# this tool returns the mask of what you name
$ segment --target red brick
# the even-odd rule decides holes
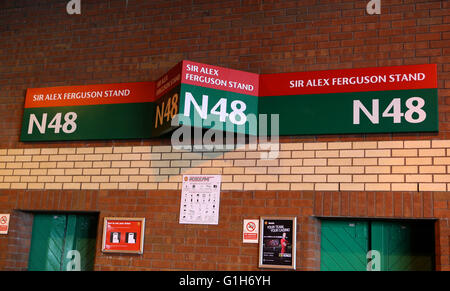
[[[366,16],[365,2],[331,1],[334,5],[319,5],[314,1],[243,1],[237,4],[195,0],[196,9],[192,10],[191,3],[178,1],[176,9],[167,9],[172,3],[143,4],[136,0],[127,7],[127,13],[123,13],[120,1],[112,1],[107,13],[114,13],[114,23],[97,15],[103,4],[93,4],[82,9],[86,17],[94,17],[99,27],[89,31],[84,24],[70,23],[73,33],[70,37],[80,41],[67,43],[66,24],[71,21],[60,5],[50,7],[43,16],[36,1],[25,1],[1,19],[8,24],[0,33],[0,61],[7,70],[0,70],[0,85],[2,89],[0,100],[0,148],[115,146],[130,146],[170,144],[170,139],[21,143],[18,136],[21,129],[25,89],[34,87],[146,81],[156,79],[183,58],[258,73],[296,72],[311,70],[436,63],[438,68],[439,110],[439,133],[328,135],[281,137],[282,141],[312,142],[319,141],[344,141],[450,139],[450,102],[448,54],[449,26],[448,3],[444,1],[401,2],[382,3],[382,15]],[[448,193],[335,192],[331,193],[259,191],[233,192],[222,196],[219,226],[192,226],[178,224],[180,192],[174,191],[1,191],[0,204],[5,211],[24,210],[99,211],[102,216],[141,216],[147,219],[146,249],[143,256],[112,257],[97,251],[95,270],[195,269],[200,270],[257,270],[257,246],[248,247],[241,244],[242,218],[269,215],[295,215],[306,232],[298,235],[313,242],[299,242],[302,251],[298,256],[298,270],[316,270],[320,268],[320,242],[316,240],[321,227],[314,228],[311,215],[369,217],[441,217],[437,242],[438,269],[449,270],[448,232],[449,200]],[[28,248],[15,243],[15,239],[0,239],[0,269],[26,269]],[[30,225],[14,225],[9,237],[29,241]],[[217,252],[228,244],[240,247],[225,248],[226,256]],[[38,29],[32,25],[40,22],[45,29]],[[14,6],[14,1],[8,0],[5,7]],[[208,254],[201,254],[202,247],[206,247]],[[170,248],[164,248],[165,243],[174,243]],[[52,15],[51,21],[46,20],[45,15]],[[251,253],[242,258],[242,251]],[[102,231],[102,219],[97,230]],[[14,258],[5,252],[17,254]]]

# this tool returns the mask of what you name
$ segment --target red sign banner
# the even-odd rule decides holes
[[[260,96],[274,96],[297,95],[357,92],[400,90],[421,89],[437,88],[437,73],[436,64],[426,64],[424,65],[415,65],[367,68],[336,70],[303,72],[270,74],[265,74],[260,76]]]
[[[161,99],[159,98],[163,96],[181,83],[181,77],[182,63],[184,62],[180,62],[171,69],[165,74],[156,81],[156,90],[155,94],[156,100]]]
[[[59,107],[68,106],[96,105],[105,104],[139,103],[152,102],[156,101],[155,92],[155,82],[140,82],[138,83],[124,83],[108,84],[92,85],[68,86],[41,88],[31,88],[27,90],[25,104],[25,108]]]
[[[189,61],[182,61],[182,83],[191,85],[237,93],[255,96],[259,96],[259,80],[260,76],[258,74],[220,67]]]

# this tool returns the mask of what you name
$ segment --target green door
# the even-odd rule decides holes
[[[93,270],[96,244],[97,222],[98,220],[96,215],[56,214],[35,214],[34,217],[29,259],[28,269],[35,271],[54,271],[77,270],[82,270],[86,271]]]
[[[323,220],[321,230],[321,270],[347,271],[354,270],[365,271],[369,262],[366,256],[370,250],[379,252],[379,259],[370,261],[380,265],[375,268],[384,271],[425,271],[434,269],[434,227],[432,222],[408,221],[353,221],[339,220],[335,221],[327,220]],[[374,260],[376,255],[372,254]]]
[[[433,238],[434,236],[433,229],[428,223],[394,222],[372,222],[372,249],[379,250],[381,257],[381,270],[386,271],[429,271],[434,269],[434,253]]]
[[[365,271],[367,266],[366,254],[369,250],[368,229],[368,222],[360,221],[340,221],[322,220],[321,225],[321,270],[348,271]]]

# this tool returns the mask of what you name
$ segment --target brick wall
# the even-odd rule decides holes
[[[100,252],[101,224],[99,230],[96,263],[97,270],[167,269],[254,270],[257,265],[257,245],[241,244],[242,219],[270,215],[295,215],[298,219],[298,270],[317,270],[320,265],[320,221],[315,216],[436,219],[436,268],[450,271],[450,197],[447,193],[450,189],[450,81],[450,3],[442,0],[382,0],[381,15],[368,16],[365,12],[366,1],[344,0],[278,1],[266,0],[222,1],[112,0],[82,0],[82,14],[69,16],[65,11],[66,1],[9,0],[0,2],[0,212],[12,213],[10,235],[0,237],[0,269],[21,270],[27,266],[32,216],[28,211],[99,211],[101,222],[104,216],[130,216],[147,217],[145,249],[143,256],[107,255]],[[279,158],[271,161],[259,160],[261,150],[243,148],[233,151],[193,152],[172,150],[169,138],[146,140],[21,143],[19,137],[26,89],[36,87],[148,81],[155,80],[182,59],[258,73],[296,72],[316,70],[437,63],[439,106],[439,133],[334,135],[282,137]],[[223,182],[219,226],[178,225],[180,175],[189,173],[223,174]]]
[[[137,146],[64,148],[0,149],[0,189],[95,190],[121,189],[126,190],[166,190],[181,189],[182,175],[193,174],[222,174],[222,190],[266,190],[367,191],[450,191],[450,140],[406,140],[398,141],[313,142],[280,144],[276,159],[263,159],[263,154],[268,152],[255,145],[237,146],[234,151],[225,151],[216,149],[208,151],[182,150],[167,146]]]
[[[438,77],[440,132],[436,134],[394,134],[288,137],[284,140],[346,140],[449,139],[449,113],[450,81],[449,49],[450,30],[449,1],[433,0],[403,1],[399,0],[383,0],[381,15],[367,15],[365,9],[366,1],[345,0],[337,1],[324,0],[304,1],[291,0],[275,1],[252,0],[240,1],[192,1],[82,0],[82,15],[67,15],[64,1],[9,0],[0,2],[0,117],[0,148],[23,148],[36,146],[18,142],[26,88],[125,82],[154,81],[175,64],[184,59],[258,73],[296,72],[316,70],[437,63]],[[166,140],[146,140],[142,141],[120,141],[90,142],[87,144],[114,145],[170,143]],[[70,142],[63,145],[85,146],[86,142]],[[48,143],[48,147],[63,146],[57,143]]]
[[[320,266],[320,221],[317,217],[334,217],[436,219],[436,270],[450,270],[449,234],[450,194],[445,192],[324,192],[302,191],[221,191],[219,226],[187,225],[178,223],[180,196],[179,191],[169,190],[140,191],[136,190],[69,191],[7,190],[0,193],[0,199],[13,209],[63,211],[100,211],[95,266],[95,270],[256,270],[258,265],[258,246],[254,244],[242,244],[242,219],[257,218],[264,216],[296,216],[298,221],[297,242],[297,270],[318,270]],[[146,217],[146,223],[144,252],[143,256],[100,253],[103,218],[109,216]],[[11,221],[11,234],[19,234],[0,238],[1,258],[0,269],[17,270],[26,269],[28,257],[31,219],[26,213],[19,212]]]

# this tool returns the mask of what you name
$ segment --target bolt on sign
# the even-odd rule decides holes
[[[161,136],[183,125],[199,128],[253,135],[258,135],[258,115],[279,115],[279,135],[338,134],[411,132],[438,132],[438,123],[437,65],[433,64],[289,73],[267,74],[262,75],[183,60],[155,82],[131,83],[66,87],[36,88],[27,90],[21,136],[21,141],[36,141],[149,138]]]
[[[187,61],[182,61],[156,82],[156,97],[160,100],[156,107],[155,120],[155,132],[167,132],[183,124],[198,127],[256,135],[259,129],[248,122],[251,116],[278,114],[280,118],[280,135],[331,134],[410,132],[438,132],[437,65],[417,65],[307,72],[260,75]]]
[[[151,126],[153,122],[154,102],[154,82],[142,82],[140,83],[127,83],[96,85],[55,87],[43,88],[33,88],[27,90],[21,134],[21,141],[41,141],[74,140],[117,139],[151,138]]]
[[[10,215],[11,214],[0,214],[0,234],[8,234],[9,227]]]
[[[386,67],[291,73],[261,75],[260,86],[259,114],[280,114],[280,135],[329,134],[415,132],[434,132],[438,130],[437,66],[433,65],[421,65]]]
[[[161,78],[156,81],[156,96],[158,100],[156,107],[154,129],[154,135],[162,134],[175,128],[182,124],[202,128],[256,135],[257,127],[251,126],[248,120],[249,115],[257,116],[258,110],[258,99],[259,75],[251,73],[214,66],[188,61],[182,61]]]

